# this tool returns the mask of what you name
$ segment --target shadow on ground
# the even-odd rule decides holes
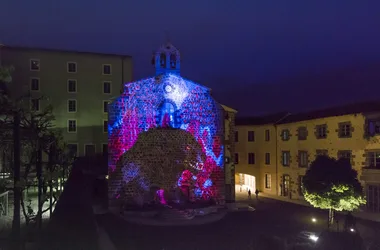
[[[98,249],[96,220],[92,209],[92,195],[93,177],[85,176],[80,169],[74,167],[57,204],[55,210],[49,223],[42,233],[39,243],[39,250],[69,250],[89,249],[94,250]]]

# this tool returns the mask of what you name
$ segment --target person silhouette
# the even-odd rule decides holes
[[[249,188],[248,193],[248,198],[251,199],[251,192]]]

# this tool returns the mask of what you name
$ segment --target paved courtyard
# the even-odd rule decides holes
[[[111,214],[97,216],[97,221],[99,225],[103,227],[108,234],[116,249],[126,249],[173,250],[230,249],[228,250],[237,249],[279,249],[275,245],[269,246],[267,241],[276,242],[280,243],[286,240],[290,241],[296,237],[302,231],[319,232],[326,228],[327,213],[319,210],[290,203],[264,198],[260,198],[258,202],[254,199],[245,201],[255,207],[257,211],[251,212],[240,212],[230,213],[220,221],[210,224],[199,226],[167,227],[142,226],[128,223]],[[358,228],[363,237],[368,240],[374,240],[376,235],[380,235],[380,225],[374,222],[358,220]],[[339,223],[342,228],[344,219],[338,216]],[[316,223],[312,222],[311,217],[318,219]]]

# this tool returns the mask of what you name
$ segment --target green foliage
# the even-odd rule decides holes
[[[9,83],[12,81],[11,73],[13,72],[14,68],[12,67],[1,67],[0,65],[0,82]]]
[[[361,205],[365,204],[366,201],[363,195],[363,190],[361,185],[357,178],[357,172],[352,167],[348,159],[341,159],[337,160],[326,156],[318,156],[315,161],[311,163],[310,167],[303,178],[303,191],[305,199],[313,206],[323,209],[332,209],[336,211],[352,211],[356,209]]]

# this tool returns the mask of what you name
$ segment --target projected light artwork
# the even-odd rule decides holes
[[[126,84],[125,85],[123,94],[109,105],[108,131],[109,135],[109,152],[110,198],[125,197],[133,197],[147,192],[154,185],[159,186],[155,192],[162,203],[166,202],[165,198],[170,189],[174,188],[194,199],[224,199],[224,163],[223,132],[223,112],[221,107],[211,96],[207,88],[185,79],[175,74],[164,74],[158,76]]]

